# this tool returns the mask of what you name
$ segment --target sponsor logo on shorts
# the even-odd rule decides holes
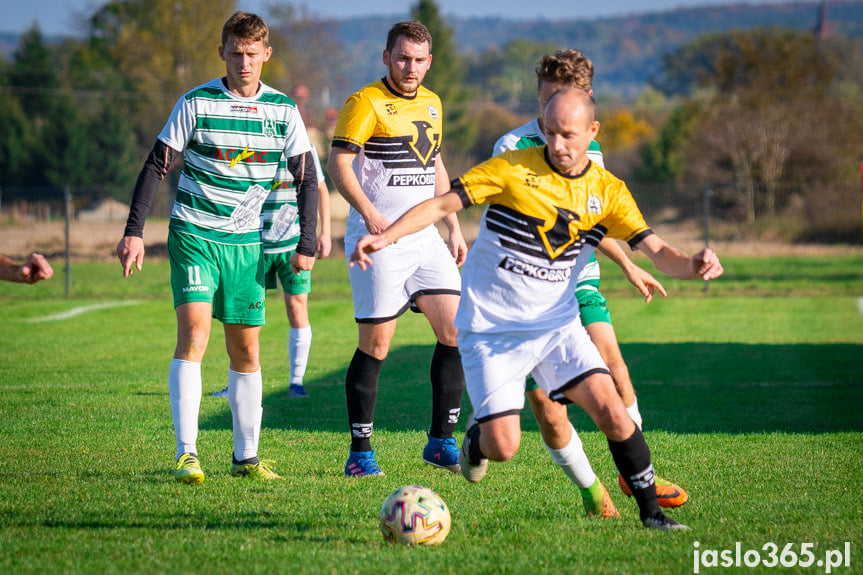
[[[248,309],[250,310],[254,309],[255,310],[263,310],[265,305],[263,301],[259,301],[257,302],[253,302],[249,304]]]
[[[429,174],[404,174],[392,175],[388,183],[388,186],[393,187],[405,187],[424,186],[435,185],[435,175],[431,173]]]
[[[499,267],[507,271],[517,274],[545,281],[554,282],[559,282],[568,281],[572,273],[572,268],[556,269],[543,267],[528,263],[514,258],[510,256],[507,256],[500,262]]]

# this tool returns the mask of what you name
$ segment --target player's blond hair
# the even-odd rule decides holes
[[[562,49],[542,57],[534,70],[537,77],[537,90],[541,87],[542,82],[557,83],[587,91],[591,91],[594,72],[593,62],[582,52],[574,49]]]
[[[268,35],[269,31],[266,22],[259,15],[247,12],[239,11],[233,14],[224,24],[221,37],[221,42],[222,46],[226,45],[229,36],[234,36],[244,44],[252,44],[259,41],[263,42],[264,46],[268,46]]]

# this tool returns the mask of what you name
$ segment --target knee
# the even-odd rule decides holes
[[[360,345],[358,349],[367,355],[377,360],[382,361],[387,358],[389,347],[390,346],[382,344],[369,343]]]
[[[494,461],[503,462],[508,461],[514,457],[518,450],[520,445],[520,433],[506,432],[487,430],[483,430],[480,444],[484,455],[489,459]]]
[[[594,420],[600,431],[613,441],[623,441],[629,438],[634,430],[635,425],[625,408],[622,401],[616,401],[602,406],[595,415]]]
[[[200,328],[192,328],[183,331],[178,338],[176,351],[179,357],[188,359],[193,358],[199,362],[203,356],[208,345],[209,334],[207,330]]]

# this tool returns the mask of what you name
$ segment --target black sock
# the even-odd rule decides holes
[[[641,520],[657,515],[660,511],[657,501],[654,479],[654,472],[649,448],[642,433],[636,426],[635,432],[627,439],[622,442],[608,441],[609,447],[617,468],[631,490],[640,510]]]
[[[375,358],[357,349],[349,366],[346,377],[346,393],[348,416],[351,429],[351,451],[371,451],[370,439],[372,434],[374,411],[377,395],[379,377],[382,361]]]
[[[432,417],[430,435],[439,438],[447,438],[452,437],[458,422],[462,397],[465,386],[460,354],[457,347],[446,346],[438,342],[433,353],[430,371],[430,376],[432,387]]]
[[[236,458],[232,453],[232,460],[233,464],[239,464],[237,465],[246,464],[256,464],[260,462],[260,459],[257,457],[250,458],[242,461],[236,459]]]

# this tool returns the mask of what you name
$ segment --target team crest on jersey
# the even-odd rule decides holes
[[[595,215],[601,215],[602,211],[602,204],[600,198],[594,195],[590,195],[588,198],[587,207],[587,213]]]
[[[538,189],[540,184],[540,179],[538,175],[534,173],[528,173],[525,179],[525,185],[529,187],[534,189]]]
[[[549,259],[553,260],[566,251],[566,249],[579,239],[579,231],[575,224],[580,220],[579,215],[570,210],[564,208],[556,207],[557,217],[550,227],[540,227],[537,230],[549,256]]]
[[[263,132],[266,137],[274,137],[276,134],[276,129],[275,120],[271,119],[263,119]]]
[[[429,115],[432,119],[438,119],[438,113],[436,109],[433,105],[429,105],[428,107],[428,111]]]
[[[424,167],[428,167],[431,162],[439,140],[439,134],[432,134],[433,140],[429,135],[429,131],[434,127],[426,121],[414,121],[413,123],[418,129],[417,138],[409,144],[411,148],[419,161]]]
[[[387,114],[391,116],[393,115],[397,115],[398,111],[396,105],[393,103],[388,103],[384,105],[387,112]]]

